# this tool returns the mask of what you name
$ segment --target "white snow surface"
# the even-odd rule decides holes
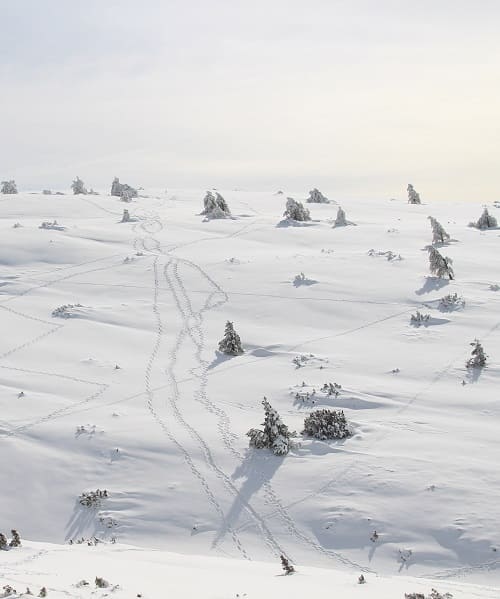
[[[0,196],[0,345],[0,532],[19,529],[24,547],[0,554],[0,581],[50,578],[46,584],[78,598],[86,593],[68,586],[87,576],[102,576],[128,589],[154,596],[155,583],[171,578],[176,597],[214,597],[304,595],[307,589],[338,585],[346,597],[404,597],[403,592],[430,592],[431,586],[459,597],[498,597],[500,580],[500,453],[499,436],[500,292],[499,229],[480,231],[466,226],[484,207],[479,201],[410,205],[405,201],[340,201],[357,227],[332,228],[337,206],[314,203],[308,227],[277,227],[284,209],[284,196],[220,189],[235,219],[204,221],[200,214],[205,190],[171,190],[137,198],[126,206],[137,222],[120,223],[124,205],[117,197],[27,194]],[[262,424],[264,394],[297,437],[297,447],[283,459],[265,450],[248,449],[247,431]],[[313,408],[342,408],[355,434],[339,443],[301,438],[303,418]],[[452,238],[438,250],[453,259],[456,280],[439,280],[429,275],[427,245],[432,241],[428,215],[438,218]],[[233,357],[216,352],[227,320],[233,321],[246,353]],[[486,369],[470,373],[464,366],[476,337],[490,357]],[[94,509],[79,505],[80,493],[105,488],[110,496]],[[439,298],[454,291],[466,299],[462,310],[440,312]],[[297,566],[297,575],[280,578],[279,554],[284,554]],[[412,327],[409,318],[417,309],[432,314],[428,324]],[[93,535],[105,542],[95,547],[63,545]],[[337,399],[319,393],[324,382],[343,386]],[[296,399],[296,390],[316,390],[315,403]],[[316,283],[308,286],[291,284],[299,271]],[[62,223],[64,230],[39,229],[42,220]],[[52,317],[53,310],[66,305],[67,318]],[[377,253],[391,251],[403,259],[386,260]],[[440,579],[434,583],[421,579],[409,582],[407,576]],[[369,583],[357,586],[357,576],[363,572]],[[487,206],[496,217],[499,207]]]

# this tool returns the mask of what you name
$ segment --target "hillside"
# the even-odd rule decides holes
[[[331,228],[338,205],[308,204],[313,220],[305,226],[280,226],[286,195],[221,190],[235,218],[206,221],[201,215],[204,190],[171,190],[125,203],[114,197],[28,194],[0,196],[0,320],[2,333],[0,355],[1,532],[15,527],[31,542],[62,544],[93,536],[119,544],[105,549],[112,560],[121,543],[206,558],[182,558],[184,565],[218,556],[272,563],[260,569],[279,573],[279,554],[285,554],[300,568],[333,568],[349,581],[361,574],[465,578],[468,583],[499,584],[500,472],[498,377],[500,370],[500,229],[482,231],[466,226],[483,212],[482,203],[442,201],[412,206],[401,200],[341,202],[353,226]],[[262,397],[266,396],[297,436],[298,445],[284,458],[248,447],[247,430],[263,423]],[[314,408],[343,409],[354,435],[340,442],[300,438],[304,417]],[[426,246],[432,241],[428,215],[438,218],[453,239],[439,251],[453,259],[455,280],[430,277]],[[227,320],[233,321],[246,352],[229,358],[216,351]],[[486,368],[472,372],[464,367],[477,337],[490,357]],[[100,488],[109,494],[95,510],[81,506],[77,497]],[[439,299],[453,292],[464,298],[465,305],[449,311],[439,309]],[[411,325],[409,317],[418,310],[432,317],[422,326]],[[326,382],[342,386],[338,398],[319,392]],[[125,207],[135,220],[119,223]],[[40,228],[40,223],[57,220],[57,228]],[[302,272],[309,281],[294,284],[294,277]],[[489,212],[500,219],[500,210],[492,204]],[[64,557],[75,549],[59,547]]]

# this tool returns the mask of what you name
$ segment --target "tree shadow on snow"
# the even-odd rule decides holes
[[[251,448],[246,450],[244,459],[231,476],[232,481],[243,479],[239,492],[227,514],[226,518],[218,532],[212,544],[212,548],[216,546],[222,541],[229,529],[237,529],[242,512],[247,520],[246,509],[254,495],[256,495],[265,484],[271,481],[276,472],[286,458],[274,455],[270,450],[264,449],[253,449]]]
[[[421,295],[429,293],[435,291],[439,290],[449,284],[449,279],[445,279],[437,277],[426,277],[423,286],[415,291],[416,295]]]
[[[82,506],[76,499],[73,512],[66,526],[66,535],[65,540],[78,539],[82,537],[88,538],[93,536],[99,531],[99,525],[97,519],[97,509]]]
[[[410,325],[415,328],[423,327],[426,328],[432,326],[437,326],[446,324],[450,322],[450,319],[436,318],[431,317],[428,321],[416,322],[414,322],[410,321]]]
[[[466,381],[471,384],[477,382],[479,379],[482,373],[483,367],[469,367],[471,368],[467,368]]]
[[[208,371],[215,368],[219,365],[232,359],[238,357],[238,356],[226,354],[217,350],[215,352],[215,357],[208,367]]]
[[[276,225],[277,228],[300,227],[307,227],[316,226],[320,221],[298,221],[290,219],[284,219],[279,222]]]

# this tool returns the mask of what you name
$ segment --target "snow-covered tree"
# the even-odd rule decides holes
[[[421,200],[419,195],[414,188],[412,184],[408,184],[407,188],[408,196],[408,203],[413,204],[421,204]]]
[[[484,351],[484,349],[478,339],[475,340],[469,344],[473,347],[471,354],[473,356],[467,361],[466,366],[468,368],[474,368],[478,367],[480,368],[485,366],[487,361],[487,356]]]
[[[18,193],[16,184],[15,180],[1,181],[1,193],[4,194],[16,194]]]
[[[238,355],[244,352],[244,351],[241,345],[241,341],[239,336],[234,329],[233,323],[229,321],[226,322],[224,337],[219,343],[219,351],[231,355]]]
[[[482,230],[490,228],[497,228],[497,222],[496,218],[489,214],[487,208],[484,208],[483,212],[477,222],[472,222],[468,225]]]
[[[215,196],[208,190],[204,199],[204,210],[200,213],[210,219],[225,218],[232,216],[228,206],[228,205],[224,198],[217,192]]]
[[[313,411],[305,418],[303,434],[323,440],[332,439],[343,439],[351,436],[344,413],[341,411],[322,409]]]
[[[433,238],[432,242],[433,244],[438,243],[443,243],[447,240],[450,239],[450,235],[446,232],[442,225],[434,218],[431,216],[427,217],[430,221],[432,229]]]
[[[138,196],[138,191],[131,186],[125,183],[120,183],[119,178],[115,177],[112,183],[111,190],[111,195],[121,197],[123,201],[131,201],[131,199]]]
[[[271,449],[275,455],[285,455],[290,451],[292,433],[290,433],[287,426],[283,424],[279,415],[272,407],[265,396],[262,403],[263,404],[265,413],[265,420],[263,424],[264,429],[250,429],[246,434],[251,438],[249,443],[251,447]]]
[[[454,279],[454,274],[452,266],[452,259],[448,257],[443,257],[433,246],[428,247],[429,255],[430,272],[435,275],[442,278],[447,277],[451,280]]]
[[[121,194],[122,184],[120,184],[118,176],[117,178],[116,176],[113,180],[111,188],[111,195],[119,197]]]
[[[311,219],[310,214],[308,209],[304,207],[302,203],[291,198],[287,198],[286,209],[283,215],[286,219],[297,221],[310,221]]]
[[[129,222],[130,220],[130,215],[128,209],[124,209],[121,221],[122,223]]]
[[[309,192],[309,198],[307,198],[306,202],[309,203],[329,203],[329,200],[316,188],[315,188]]]
[[[17,547],[21,546],[21,541],[20,536],[17,530],[12,528],[11,532],[12,538],[9,544],[10,547]]]
[[[0,550],[5,550],[7,549],[8,543],[6,536],[2,533],[0,531]]]
[[[338,209],[336,218],[333,227],[338,227],[345,226],[353,224],[353,223],[347,220],[346,217],[345,211],[340,207]]]
[[[295,572],[295,570],[293,566],[289,561],[284,555],[280,555],[281,564],[283,569],[284,570],[286,575],[289,575]]]
[[[87,191],[84,185],[84,181],[77,177],[76,178],[72,183],[71,187],[73,191],[74,195],[83,194],[87,194]]]

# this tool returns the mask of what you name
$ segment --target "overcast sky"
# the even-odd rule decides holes
[[[170,187],[238,187],[244,189],[309,189],[316,185],[333,197],[404,197],[407,182],[412,182],[423,198],[500,199],[497,179],[500,157],[500,0],[0,0],[2,31],[0,38],[1,123],[0,178],[16,178],[19,188],[66,187],[77,174],[91,187],[108,187],[114,175],[134,185]]]

